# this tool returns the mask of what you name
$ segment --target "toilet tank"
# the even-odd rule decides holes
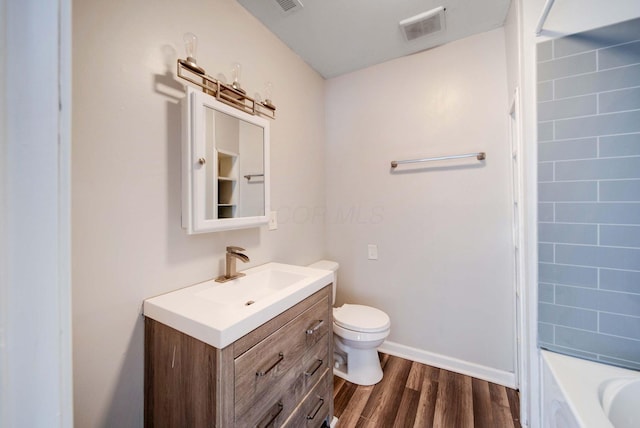
[[[336,291],[337,285],[337,272],[339,265],[337,262],[328,260],[321,260],[316,262],[309,265],[308,267],[318,269],[328,270],[333,272],[334,274],[332,292],[332,305],[335,304]]]

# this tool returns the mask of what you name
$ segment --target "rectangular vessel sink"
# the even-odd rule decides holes
[[[144,301],[143,310],[144,315],[220,349],[228,345],[332,282],[334,272],[323,270],[278,263],[268,263],[245,271],[246,276],[221,284],[212,280],[164,294]]]

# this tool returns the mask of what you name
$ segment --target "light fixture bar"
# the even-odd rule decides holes
[[[254,115],[258,115],[275,120],[275,112],[276,108],[270,103],[260,103],[231,86],[224,83],[208,75],[195,72],[187,64],[183,64],[183,60],[178,59],[177,64],[177,76],[203,89],[203,92],[215,97],[219,101],[245,112]]]

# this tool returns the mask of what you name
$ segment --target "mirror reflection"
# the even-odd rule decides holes
[[[265,205],[264,128],[225,113],[205,106],[205,134],[206,158],[214,161],[206,163],[206,187],[205,216],[206,220],[261,216],[265,216]]]

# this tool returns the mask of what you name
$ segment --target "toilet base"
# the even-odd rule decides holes
[[[352,383],[363,386],[368,386],[376,384],[382,380],[383,374],[376,348],[365,350],[351,350],[347,355],[347,363],[333,368],[333,374]]]

